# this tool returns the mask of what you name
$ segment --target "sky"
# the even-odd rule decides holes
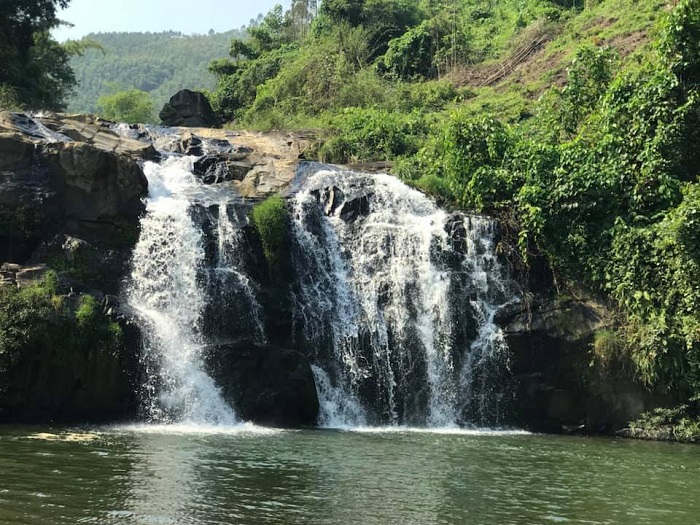
[[[157,32],[169,30],[179,31],[186,34],[196,33],[203,34],[214,28],[217,33],[240,28],[261,13],[266,14],[277,2],[287,8],[290,0],[198,0],[194,1],[190,0],[72,0],[68,8],[59,12],[59,19],[75,24],[73,28],[62,27],[53,31],[53,35],[57,40],[78,39],[89,33],[106,32]]]

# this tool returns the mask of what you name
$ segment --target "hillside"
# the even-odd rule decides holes
[[[212,60],[228,55],[231,38],[241,36],[241,31],[236,30],[223,33],[212,33],[205,35],[186,35],[176,32],[150,33],[108,33],[90,34],[85,38],[100,43],[105,53],[90,48],[83,56],[74,56],[70,63],[79,82],[75,95],[69,100],[68,111],[96,113],[98,97],[118,91],[134,88],[151,93],[157,110],[176,92],[182,88],[199,89],[212,89],[215,85],[215,80],[207,68]]]

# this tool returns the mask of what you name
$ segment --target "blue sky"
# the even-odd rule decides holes
[[[74,24],[74,28],[61,28],[54,31],[54,37],[61,41],[68,39],[77,39],[91,32],[128,31],[153,32],[173,30],[185,33],[205,33],[212,29],[218,32],[239,28],[260,13],[267,13],[277,2],[287,8],[290,0],[190,0],[72,0],[67,9],[60,11],[59,18]]]

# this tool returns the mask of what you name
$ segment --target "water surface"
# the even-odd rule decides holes
[[[5,524],[253,524],[502,524],[578,523],[595,524],[693,524],[700,514],[700,447],[675,444],[485,432],[333,431],[279,431],[242,427],[229,430],[147,427],[87,430],[57,430],[0,427],[0,523]]]

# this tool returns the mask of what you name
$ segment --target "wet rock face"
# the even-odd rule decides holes
[[[206,155],[194,162],[194,172],[196,176],[199,176],[204,184],[212,184],[233,181],[243,181],[248,172],[254,167],[248,162],[244,161],[228,160],[226,156]]]
[[[347,195],[338,187],[332,186],[312,192],[318,202],[322,205],[324,212],[328,216],[335,215],[337,211],[341,219],[346,222],[350,223],[355,222],[358,218],[367,216],[370,212],[370,202],[372,195],[371,191],[364,189],[358,189],[357,194]]]
[[[296,427],[314,425],[318,415],[319,407],[314,378],[308,359],[300,353],[271,345],[261,345],[246,341],[218,346],[210,351],[208,360],[212,369],[212,375],[222,388],[225,399],[234,406],[240,418],[262,425],[277,427]]]
[[[173,127],[177,126],[182,127],[219,127],[220,124],[205,94],[198,92],[185,89],[180,91],[171,97],[168,103],[165,104],[159,115],[163,125]]]
[[[540,431],[565,432],[608,433],[624,426],[642,412],[669,402],[639,384],[626,372],[604,370],[594,363],[591,351],[596,332],[612,328],[612,315],[602,306],[592,301],[535,297],[527,309],[516,305],[499,313],[498,324],[503,326],[510,351],[514,395],[512,417],[515,424]]]

